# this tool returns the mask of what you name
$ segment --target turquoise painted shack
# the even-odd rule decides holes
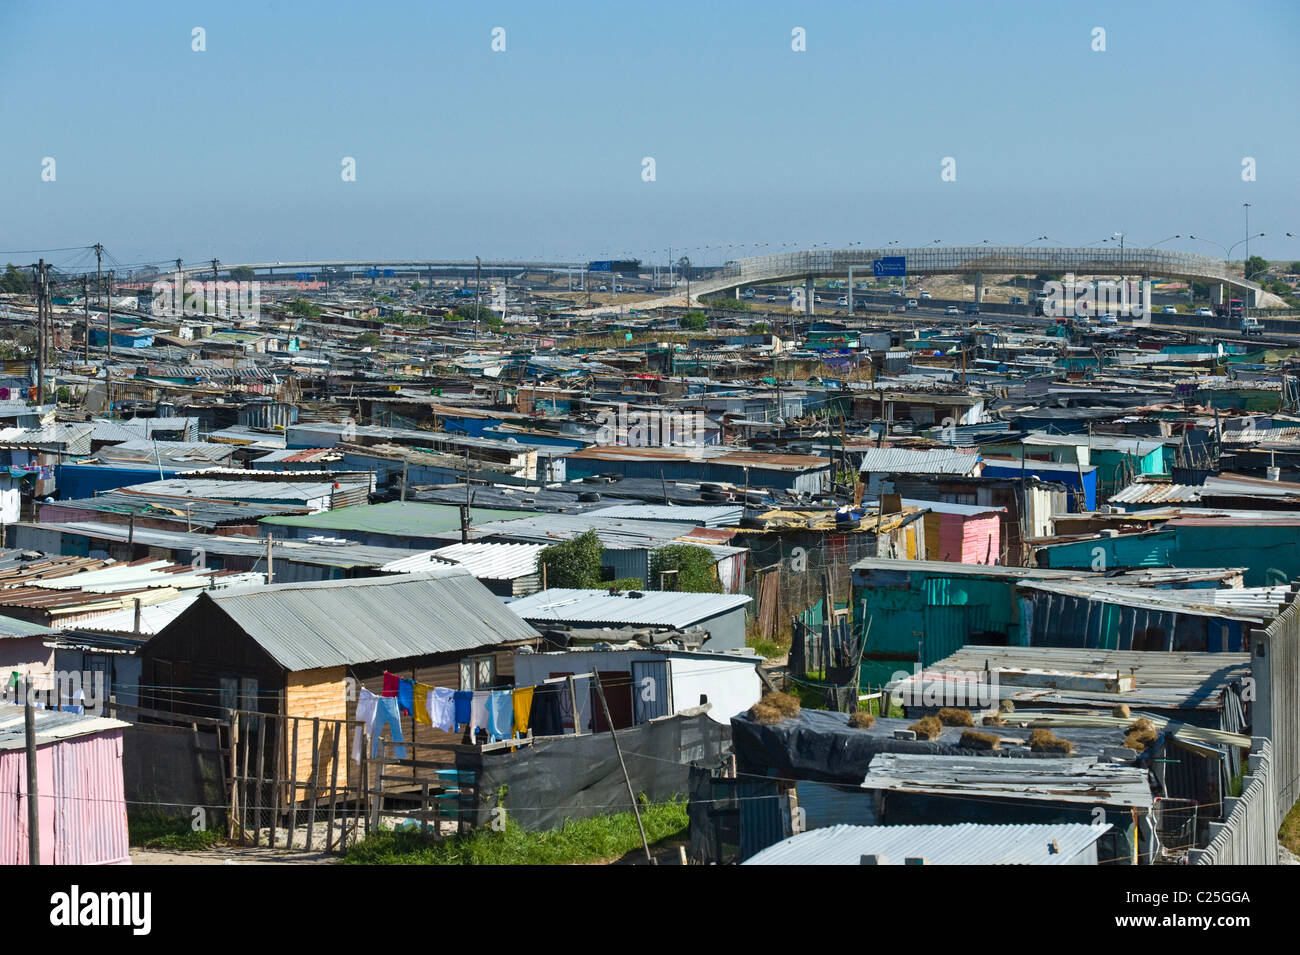
[[[1244,568],[1244,584],[1249,587],[1284,585],[1300,577],[1300,520],[1279,517],[1262,518],[1183,518],[1167,521],[1159,530],[1041,546],[1035,550],[1035,560],[1040,568],[1069,568],[1098,571],[1144,567],[1206,568],[1233,567]]]
[[[968,644],[1024,646],[1014,585],[1025,579],[1062,579],[1078,576],[1074,572],[987,565],[971,565],[942,561],[915,561],[868,557],[852,565],[852,600],[856,623],[863,628],[871,623],[860,674],[861,685],[877,686],[889,682],[899,670],[910,672],[915,664],[927,666]]]

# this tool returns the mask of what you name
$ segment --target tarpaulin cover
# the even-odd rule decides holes
[[[530,832],[556,828],[566,820],[630,811],[631,807],[626,785],[611,735],[604,733],[552,737],[525,747],[458,756],[457,768],[477,772],[475,825],[489,825],[503,787],[507,787],[502,803],[510,820]],[[651,802],[662,802],[689,792],[688,777],[691,763],[714,768],[730,750],[728,728],[715,722],[702,709],[618,730],[618,737],[634,792],[645,794]]]
[[[1059,754],[1031,753],[1020,747],[991,752],[964,748],[958,745],[963,727],[945,727],[938,740],[896,740],[892,735],[895,729],[907,729],[915,720],[911,718],[877,719],[870,731],[848,727],[848,713],[804,709],[795,717],[768,726],[753,722],[746,713],[731,717],[732,741],[739,772],[790,779],[861,785],[874,755],[881,752],[900,753],[1028,758],[1059,758]],[[1124,728],[1057,728],[1057,735],[1075,743],[1075,755],[1104,755],[1115,758],[1133,759],[1134,754],[1121,748]],[[1019,727],[976,727],[972,729],[1009,737],[1028,738],[1030,729]]]

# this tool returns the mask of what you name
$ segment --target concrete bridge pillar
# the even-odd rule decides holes
[[[847,296],[848,313],[852,318],[854,305],[854,272],[852,266],[848,269],[847,286],[848,284]]]
[[[1212,304],[1222,304],[1224,300],[1224,287],[1222,283],[1218,283],[1210,285],[1210,296]]]
[[[810,274],[805,281],[805,314],[810,316],[814,314],[815,290],[813,278]]]
[[[983,276],[982,272],[975,272],[974,298],[974,302],[978,304],[983,302]]]

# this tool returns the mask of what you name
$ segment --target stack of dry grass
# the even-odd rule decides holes
[[[916,733],[917,738],[921,740],[936,740],[942,731],[943,725],[936,716],[926,716],[911,724],[909,729]]]
[[[1014,701],[1010,699],[1005,699],[1000,701],[999,706],[999,711],[1002,713],[1009,714],[1015,711]]]
[[[801,709],[801,703],[797,698],[789,694],[776,692],[769,692],[750,708],[749,717],[761,725],[770,725],[798,715]]]
[[[1050,730],[1041,728],[1030,731],[1029,747],[1032,752],[1054,752],[1068,755],[1073,752],[1074,746],[1072,742],[1059,738]]]
[[[1140,752],[1150,747],[1158,739],[1158,734],[1152,722],[1144,717],[1138,719],[1127,728],[1127,735],[1123,743],[1124,747]]]
[[[1001,715],[996,713],[983,716],[982,719],[982,724],[986,726],[992,726],[997,727],[1004,726],[1006,722]]]
[[[1112,716],[1119,718],[1127,719],[1131,718],[1131,712],[1129,706],[1123,703],[1118,703],[1112,708]]]
[[[937,717],[944,726],[972,727],[975,725],[972,715],[968,710],[958,708],[944,707],[938,711]]]
[[[964,748],[979,750],[996,750],[1000,748],[1000,737],[991,734],[983,733],[972,730],[962,732],[959,745]]]
[[[875,717],[871,713],[860,710],[849,715],[848,724],[851,728],[865,729],[869,729],[874,725]]]

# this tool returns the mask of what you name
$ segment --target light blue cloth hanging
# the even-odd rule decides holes
[[[404,742],[397,699],[393,697],[378,697],[376,703],[376,707],[372,737],[372,759],[381,756],[381,746],[380,737],[384,724],[389,726],[391,740],[397,743]],[[394,746],[394,756],[399,759],[406,758],[405,746]]]
[[[511,691],[491,691],[488,708],[488,731],[492,742],[508,739],[513,735],[513,699]]]

